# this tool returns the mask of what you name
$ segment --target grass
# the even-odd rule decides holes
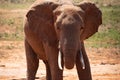
[[[9,9],[7,10],[14,9],[22,9],[26,8],[26,4],[20,4],[8,3],[3,3],[5,4],[0,4],[0,8],[3,9]]]
[[[112,6],[105,6],[107,7],[103,6],[101,8],[103,15],[103,23],[100,28],[101,28],[98,33],[97,33],[86,41],[91,42],[93,41],[94,43],[93,45],[93,42],[91,46],[94,47],[120,47],[120,13],[119,15],[120,11],[120,5],[116,5]]]
[[[116,6],[111,6],[101,7],[101,9],[103,13],[103,25],[106,25],[111,24],[111,26],[113,26],[117,28],[118,29],[120,29],[120,25],[119,27],[120,23],[119,24],[120,20],[120,13],[119,15],[120,11],[120,5],[114,5]]]
[[[29,3],[0,3],[0,9],[5,9],[9,10],[18,9],[26,9],[33,3],[27,2]]]
[[[89,44],[86,44],[92,47],[102,47],[106,48],[113,47],[120,47],[120,33],[117,29],[113,28],[110,28],[112,29],[108,29],[107,31],[102,31],[97,33],[91,37],[87,40],[85,41]]]
[[[23,20],[24,16],[22,16],[26,13],[22,12],[14,12],[4,11],[0,11],[0,40],[23,40],[23,22],[24,18]]]
[[[18,41],[23,40],[23,34],[22,36],[19,32],[15,32],[10,34],[5,32],[6,33],[0,33],[0,40],[4,40],[9,41],[7,40]]]
[[[101,5],[100,8],[102,10],[103,16],[103,23],[100,27],[99,32],[94,35],[85,41],[87,46],[90,47],[103,47],[107,48],[112,47],[120,47],[120,13],[119,15],[120,11],[120,5],[116,4],[118,5],[112,5],[104,6],[100,4],[103,4],[103,0],[94,0],[96,3]],[[23,21],[25,13],[26,12],[9,12],[12,10],[22,9],[26,9],[32,4],[30,3],[19,4],[11,3],[3,3],[5,4],[0,4],[0,30],[3,30],[1,31],[3,32],[0,31],[0,40],[22,40],[24,39],[23,28]],[[76,2],[79,2],[79,0],[76,0]]]

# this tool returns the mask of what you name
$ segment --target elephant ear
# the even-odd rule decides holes
[[[98,31],[99,24],[100,26],[102,23],[102,14],[100,10],[99,11],[99,7],[98,9],[97,7],[94,3],[88,2],[82,2],[78,5],[85,13],[85,15],[83,19],[84,19],[84,24],[85,22],[83,31],[81,35],[81,40],[84,40],[90,37]]]
[[[59,6],[57,3],[49,1],[43,1],[37,0],[31,7],[29,11],[28,11],[26,15],[28,24],[28,28],[26,28],[25,33],[29,32],[31,32],[31,33],[31,35],[36,36],[37,39],[38,37],[44,42],[48,42],[46,43],[51,44],[55,43],[56,39],[57,41],[56,34],[54,29],[53,16],[53,10],[58,6]],[[27,33],[29,34],[30,34],[30,33]]]

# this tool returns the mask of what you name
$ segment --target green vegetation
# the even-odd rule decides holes
[[[87,40],[86,39],[86,43],[90,45],[88,46],[95,47],[103,47],[107,48],[112,47],[120,47],[120,33],[117,29],[113,28],[110,28],[112,29],[108,29],[107,31],[101,31],[97,33],[91,37]],[[89,43],[87,43],[87,42],[88,42]]]
[[[92,48],[93,47],[120,47],[120,13],[119,15],[120,11],[120,5],[115,5],[113,6],[102,6],[101,8],[103,15],[103,23],[100,27],[100,29],[98,33],[97,33],[86,41],[91,42],[93,41],[94,43],[95,44],[91,43]]]
[[[8,10],[15,9],[25,9],[29,7],[35,0],[1,0],[0,3],[0,9],[10,9]]]
[[[112,27],[113,26],[117,28],[120,29],[120,25],[119,27],[120,23],[119,24],[120,20],[120,13],[119,15],[120,11],[120,5],[114,5],[116,6],[111,6],[101,7],[103,14],[103,25],[108,25],[109,23]]]
[[[87,46],[90,47],[103,47],[107,48],[112,47],[120,47],[120,13],[120,2],[117,0],[91,0],[94,1],[98,6],[99,4],[101,11],[102,9],[103,17],[103,23],[100,27],[99,30],[100,31],[85,41]],[[26,12],[25,10],[31,5],[34,0],[6,0],[1,0],[0,2],[0,40],[22,40],[24,39],[23,26],[24,16]],[[83,0],[75,0],[75,2],[78,2]],[[1,3],[1,1],[3,1],[3,3]],[[14,10],[16,11],[13,11]]]
[[[12,9],[24,9],[28,8],[28,6],[32,3],[18,3],[20,4],[12,3],[2,3],[4,4],[0,3],[0,8],[3,9],[11,10]]]
[[[0,14],[0,40],[23,40],[23,35],[24,37],[23,30],[23,19],[24,21],[23,17],[24,19],[23,15],[26,13],[24,12],[25,13],[19,12],[13,12],[5,11],[1,11]]]

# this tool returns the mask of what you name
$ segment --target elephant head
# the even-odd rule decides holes
[[[27,16],[28,22],[32,23],[30,25],[31,30],[40,36],[40,37],[44,43],[48,43],[50,45],[59,45],[59,50],[63,53],[63,57],[65,65],[66,68],[69,69],[73,68],[75,63],[76,57],[79,50],[80,52],[81,43],[84,40],[88,38],[94,34],[96,32],[97,32],[99,26],[102,22],[102,14],[100,10],[95,6],[95,4],[88,2],[81,2],[81,3],[77,5],[69,4],[61,4],[53,2],[41,2],[38,6],[34,5],[29,11],[26,16]]]
[[[57,35],[57,36],[59,40],[60,52],[62,52],[64,57],[63,60],[64,58],[65,67],[69,69],[73,68],[76,58],[77,53],[80,49],[80,34],[84,27],[84,24],[82,16],[83,18],[84,16],[84,11],[80,8],[76,6],[72,5],[63,5],[54,10],[54,25]]]

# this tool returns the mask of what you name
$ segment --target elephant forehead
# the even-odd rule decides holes
[[[73,5],[62,5],[60,8],[60,10],[64,12],[65,11],[78,11],[82,10],[78,7]]]

